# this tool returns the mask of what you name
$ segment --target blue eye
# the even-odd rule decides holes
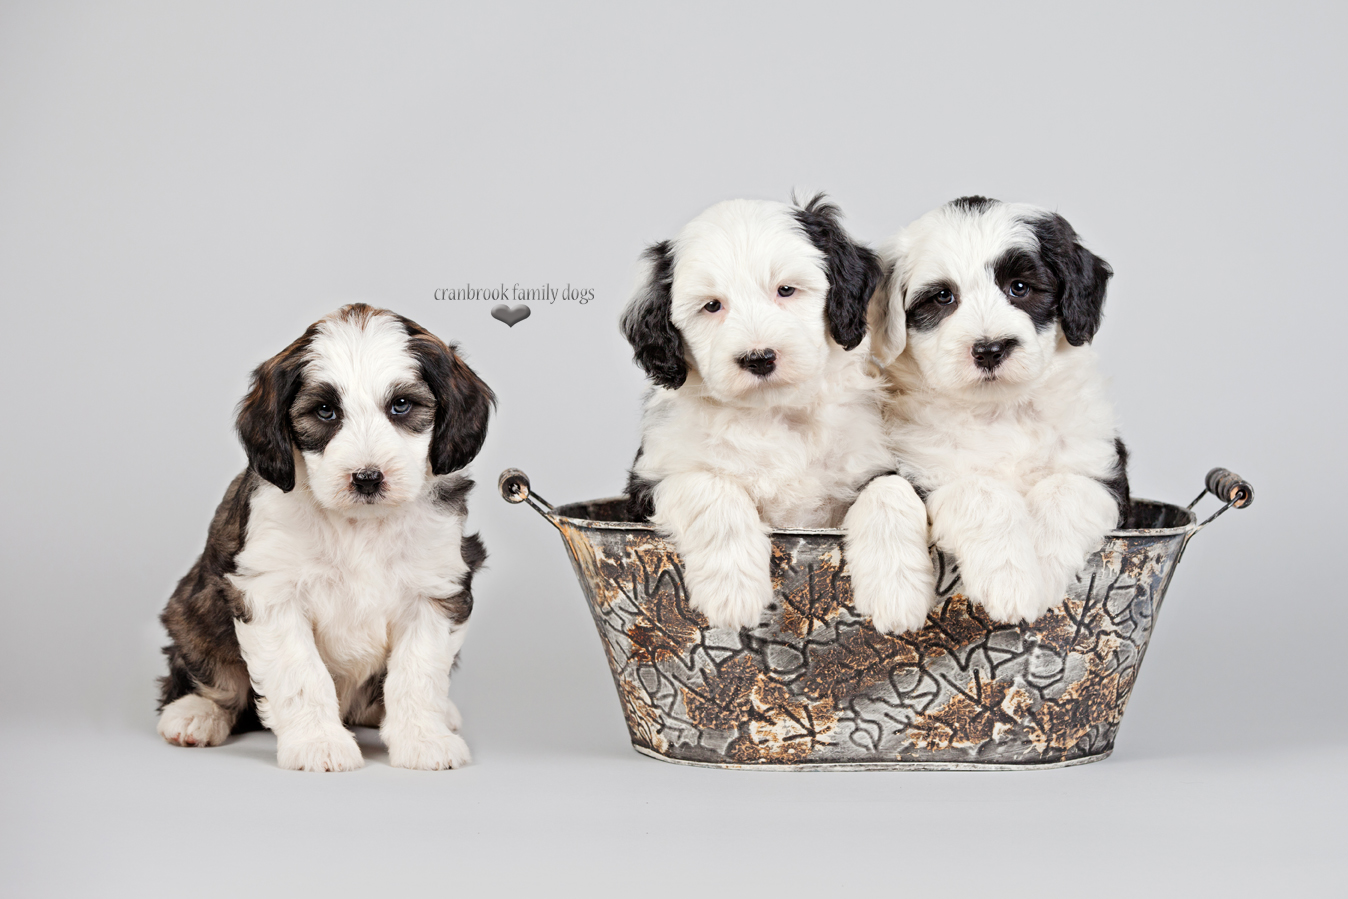
[[[780,286],[777,291],[778,296],[783,297],[791,297],[795,292],[796,288],[792,286]]]
[[[410,410],[412,405],[409,400],[400,397],[394,400],[390,407],[390,412],[394,415],[406,415]]]
[[[326,404],[318,406],[314,414],[320,419],[324,421],[332,421],[337,418],[337,414],[336,410]]]
[[[948,289],[942,289],[937,293],[935,298],[937,303],[943,306],[947,306],[951,304],[955,301],[955,297],[952,291]]]
[[[712,300],[704,305],[703,310],[712,313],[718,312],[722,307],[720,300]]]

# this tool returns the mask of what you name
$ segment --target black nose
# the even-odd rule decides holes
[[[1019,343],[1018,338],[1004,338],[993,341],[980,341],[972,346],[971,353],[976,365],[980,368],[991,371],[997,368]]]
[[[352,483],[354,487],[360,494],[368,496],[373,495],[379,491],[384,477],[381,471],[374,469],[363,469],[352,473]]]
[[[752,351],[741,356],[736,359],[737,364],[745,370],[759,377],[765,377],[771,374],[775,367],[776,353],[771,349]]]

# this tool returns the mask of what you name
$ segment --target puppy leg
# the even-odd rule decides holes
[[[876,629],[884,634],[920,629],[935,600],[935,576],[928,549],[928,524],[926,507],[907,480],[897,475],[874,479],[861,493],[846,514],[843,523],[845,553],[852,583],[855,606],[861,614],[870,616]]]
[[[734,628],[755,626],[773,597],[770,569],[771,546],[769,532],[750,496],[734,482],[708,473],[689,473],[668,477],[655,487],[653,523],[671,538],[683,560],[685,584],[690,605],[703,613],[712,626]]]
[[[958,562],[964,587],[969,598],[979,603],[993,620],[1001,622],[1032,621],[1042,613],[1044,589],[1034,543],[1034,529],[1024,499],[1008,485],[986,477],[967,477],[935,489],[928,497],[927,506],[932,522],[932,535],[939,546],[954,553]]]
[[[360,768],[364,762],[353,734],[343,727],[334,683],[315,645],[311,623],[291,603],[266,604],[248,623],[236,619],[235,629],[258,699],[258,712],[263,723],[277,734],[279,765],[284,768],[311,771],[345,771]]]
[[[229,735],[241,710],[247,706],[249,682],[246,670],[241,663],[215,666],[211,675],[209,666],[198,666],[199,674],[193,674],[180,648],[170,647],[170,675],[165,680],[164,700],[168,702],[162,709],[157,728],[159,734],[169,743],[182,746],[210,746],[222,744]]]
[[[1041,562],[1045,593],[1043,599],[1045,610],[1061,603],[1067,590],[1089,554],[1098,548],[1105,533],[1117,525],[1118,507],[1114,496],[1098,481],[1077,474],[1056,474],[1043,479],[1027,494],[1026,501],[1034,526],[1035,545]]]
[[[447,694],[454,660],[466,637],[466,624],[456,625],[433,600],[417,604],[395,630],[384,688],[386,714],[379,732],[389,750],[390,763],[397,767],[431,770],[457,768],[470,763],[471,757],[467,744],[455,731],[461,720]]]
[[[183,696],[166,706],[161,713],[157,728],[159,734],[169,743],[181,746],[212,746],[221,744],[229,735],[237,715],[205,697],[194,693]]]

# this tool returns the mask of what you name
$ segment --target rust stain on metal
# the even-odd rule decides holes
[[[840,537],[827,534],[775,534],[771,566],[777,606],[757,627],[740,631],[710,628],[701,614],[689,607],[679,555],[650,529],[596,528],[562,517],[560,526],[609,658],[634,744],[673,760],[722,765],[869,764],[910,765],[1053,764],[1102,756],[1110,751],[1184,533],[1144,533],[1108,537],[1072,586],[1064,603],[1032,624],[997,625],[963,595],[954,559],[933,550],[940,599],[921,631],[896,636],[880,635],[854,608]],[[576,506],[574,518],[593,518],[600,507]]]

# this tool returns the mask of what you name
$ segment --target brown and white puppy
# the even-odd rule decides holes
[[[250,466],[232,482],[213,519],[204,553],[179,584],[160,619],[170,635],[168,676],[161,679],[159,734],[183,747],[215,745],[256,718],[276,733],[281,767],[305,770],[349,771],[364,764],[359,747],[343,723],[379,726],[393,766],[427,769],[455,768],[470,761],[457,710],[448,697],[449,677],[472,611],[471,579],[486,557],[480,539],[463,532],[471,481],[460,472],[482,447],[494,394],[447,344],[399,314],[354,303],[311,325],[298,340],[256,369],[236,423]]]

